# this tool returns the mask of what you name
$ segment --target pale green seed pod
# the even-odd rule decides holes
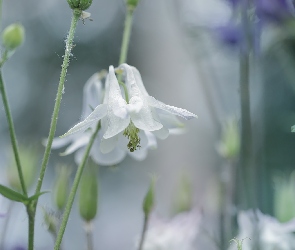
[[[70,168],[67,166],[59,166],[57,170],[57,178],[54,185],[53,192],[53,196],[54,202],[58,209],[61,211],[63,210],[66,204],[67,199],[69,194],[70,176],[71,172]]]
[[[35,147],[28,147],[20,144],[19,148],[19,152],[24,180],[27,189],[29,189],[32,185],[36,179],[37,168],[39,159],[38,152]],[[15,159],[13,154],[12,153],[9,157],[9,164],[7,170],[7,176],[9,184],[13,189],[20,191],[22,191],[22,189],[16,164]]]
[[[67,0],[68,3],[71,9],[78,9],[83,11],[87,9],[91,6],[92,2],[92,0]]]
[[[79,204],[80,216],[87,222],[88,222],[92,221],[95,217],[97,212],[98,202],[98,181],[95,167],[97,167],[93,165],[90,165],[85,171],[83,175],[80,183],[80,187]]]
[[[150,182],[150,184],[149,188],[145,196],[143,203],[143,211],[146,217],[149,216],[149,215],[154,207],[155,201],[155,185],[156,179],[153,175]]]
[[[25,38],[25,30],[22,24],[17,23],[9,25],[5,28],[2,34],[2,42],[5,48],[10,51],[14,50],[22,44]]]

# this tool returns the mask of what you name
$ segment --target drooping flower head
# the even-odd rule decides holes
[[[101,130],[103,134],[100,144],[100,151],[105,154],[110,152],[127,140],[126,146],[131,153],[141,149],[142,135],[151,137],[152,134],[164,140],[169,134],[169,129],[175,127],[179,126],[179,122],[174,115],[180,116],[186,119],[196,118],[196,115],[186,110],[165,104],[148,95],[141,78],[139,71],[135,68],[126,64],[122,64],[118,68],[123,71],[126,86],[124,96],[117,80],[113,65],[109,67],[109,73],[106,79],[105,96],[102,104],[98,105],[89,116],[69,130],[63,137],[86,130],[101,121]]]

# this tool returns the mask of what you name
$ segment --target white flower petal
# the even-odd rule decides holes
[[[116,147],[110,152],[106,154],[103,154],[100,150],[100,143],[99,138],[95,140],[94,144],[90,153],[90,155],[94,162],[95,162],[99,165],[106,166],[110,166],[118,164],[124,159],[126,155],[126,151],[123,150],[118,147]]]
[[[90,139],[91,135],[89,134],[83,134],[85,135],[81,135],[80,137],[73,141],[73,143],[65,150],[66,151],[60,154],[62,156],[68,155],[74,152],[80,148],[87,145]]]
[[[157,100],[153,97],[151,96],[147,96],[146,99],[149,105],[156,108],[161,109],[170,113],[181,117],[187,120],[194,118],[198,118],[196,117],[198,116],[184,109],[175,107],[173,106],[167,105]]]
[[[144,96],[149,96],[148,93],[145,88],[142,80],[140,72],[134,67],[131,66],[131,68],[133,72],[135,79],[137,85],[140,90]]]
[[[147,153],[148,150],[145,148],[141,148],[137,149],[133,152],[128,151],[128,154],[133,158],[136,160],[141,161],[145,159],[147,155],[148,151]]]
[[[164,140],[165,139],[169,136],[169,131],[166,127],[162,127],[162,129],[158,130],[152,132],[154,135],[160,139]]]
[[[94,111],[83,121],[79,123],[72,128],[66,133],[62,136],[61,137],[61,138],[69,135],[80,131],[84,131],[90,127],[95,123],[97,122],[107,114],[107,108],[106,104],[100,104],[100,105],[96,107]]]
[[[102,83],[101,81],[98,73],[95,73],[88,79],[84,87],[83,92],[83,106],[82,110],[81,119],[83,120],[93,111],[95,107],[102,103],[103,95]]]
[[[107,96],[105,100],[107,101],[108,108],[107,109],[107,129],[104,135],[105,140],[111,137],[112,137],[121,132],[128,126],[130,121],[130,118],[127,114],[127,117],[123,118],[120,117],[114,114],[120,114],[120,109],[121,111],[125,109],[127,105],[126,101],[123,99],[120,87],[116,77],[115,74],[113,66],[110,66],[106,86],[108,92],[106,94]]]
[[[152,132],[146,131],[144,131],[147,138],[148,143],[147,144],[147,148],[154,149],[158,148],[157,147],[157,141],[155,136]]]
[[[129,104],[127,104],[127,109],[129,113],[139,113],[143,106],[143,101],[139,98],[140,97],[134,96],[129,100]]]
[[[108,139],[106,139],[102,138],[100,144],[100,151],[104,154],[111,152],[116,146],[118,142],[118,136],[114,136]]]
[[[68,144],[74,139],[75,135],[73,135],[65,138],[61,138],[57,137],[53,139],[52,145],[52,149],[55,149],[63,147]],[[45,147],[47,144],[48,139],[46,139],[42,141],[42,143]]]

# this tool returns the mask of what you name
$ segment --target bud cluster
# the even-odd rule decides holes
[[[79,9],[83,11],[87,9],[91,6],[92,2],[92,0],[67,0],[68,3],[71,9]]]

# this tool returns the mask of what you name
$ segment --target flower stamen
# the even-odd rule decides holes
[[[127,128],[124,130],[123,135],[128,138],[129,142],[127,145],[127,146],[130,151],[130,152],[134,152],[136,150],[141,147],[140,144],[140,138],[138,134],[139,133],[139,129],[136,127],[135,126],[132,121],[131,121]]]

